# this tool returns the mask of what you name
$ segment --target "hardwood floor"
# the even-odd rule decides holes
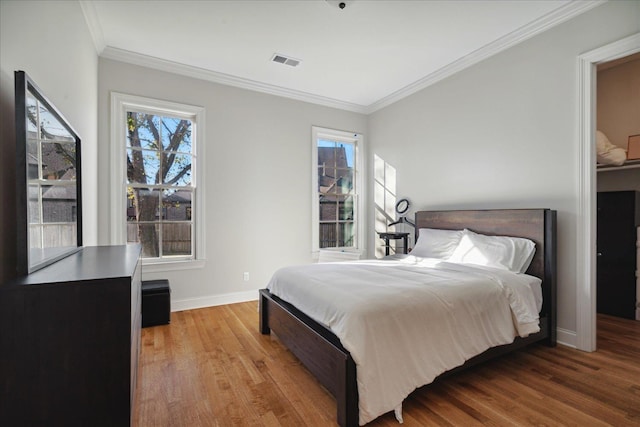
[[[258,331],[257,301],[172,313],[172,325],[142,329],[142,343],[134,423],[136,427],[158,426],[335,426],[336,407],[333,399],[283,346],[273,337],[261,335]],[[536,345],[441,380],[415,391],[403,404],[404,426],[609,426],[640,426],[640,322],[599,315],[598,320],[598,352],[587,353],[560,346],[553,348]],[[367,426],[400,426],[390,412]]]

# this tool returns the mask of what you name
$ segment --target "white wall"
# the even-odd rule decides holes
[[[143,270],[143,279],[167,278],[171,281],[173,309],[208,305],[257,297],[256,290],[265,286],[274,271],[281,266],[311,262],[311,125],[364,133],[366,142],[366,116],[222,85],[101,58],[99,62],[99,121],[100,159],[109,159],[110,124],[109,111],[110,91],[137,95],[204,107],[206,111],[206,159],[198,159],[206,174],[206,264],[204,268],[166,273],[148,274]],[[100,243],[109,244],[109,162],[101,160],[99,165],[100,185]],[[243,281],[244,271],[250,272],[250,281]]]
[[[369,139],[371,152],[396,169],[397,193],[411,198],[416,209],[500,208],[550,208],[558,211],[558,253],[559,318],[560,338],[570,342],[576,329],[576,251],[578,159],[577,124],[577,58],[580,54],[640,31],[640,2],[609,2],[461,72],[401,101],[372,114],[369,119]]]
[[[75,1],[0,1],[0,144],[2,151],[0,158],[0,261],[0,282],[15,275],[16,257],[16,229],[11,225],[16,223],[15,200],[15,173],[14,70],[23,70],[30,76],[70,122],[82,138],[84,244],[97,245],[97,100],[98,58],[79,3]]]
[[[614,145],[627,149],[629,136],[640,134],[640,59],[636,59],[597,72],[597,128],[603,132]]]

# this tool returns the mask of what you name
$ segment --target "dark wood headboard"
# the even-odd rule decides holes
[[[556,305],[556,211],[547,209],[512,209],[510,210],[470,210],[448,211],[419,211],[415,213],[416,233],[416,242],[419,237],[419,228],[431,228],[457,230],[466,228],[472,231],[488,235],[497,235],[528,238],[536,243],[536,251],[531,264],[526,273],[541,278],[543,282],[543,306],[542,313],[550,313],[555,321]]]

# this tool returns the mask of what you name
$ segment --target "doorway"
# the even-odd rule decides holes
[[[640,281],[635,278],[640,251],[637,247],[638,233],[637,228],[640,224],[640,153],[636,153],[635,141],[637,137],[640,150],[640,53],[597,64],[596,89],[596,151],[598,164],[596,169],[597,215],[596,291],[598,320],[604,314],[640,321],[640,310],[636,310],[636,293],[640,294]],[[600,327],[597,322],[598,336]]]
[[[640,52],[640,32],[629,37],[594,50],[579,56],[578,136],[579,145],[578,182],[578,207],[577,260],[576,347],[587,352],[596,350],[596,193],[595,123],[596,73],[596,65]]]

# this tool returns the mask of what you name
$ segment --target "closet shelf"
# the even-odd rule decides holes
[[[620,166],[597,164],[597,172],[605,172],[622,170],[640,168],[640,159],[635,160],[627,160],[624,164]]]

